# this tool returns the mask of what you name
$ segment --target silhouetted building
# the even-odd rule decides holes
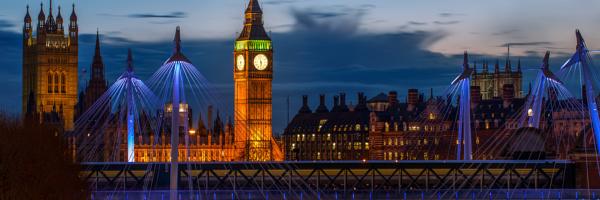
[[[79,101],[77,104],[77,116],[79,116],[89,109],[107,90],[107,82],[105,78],[104,65],[100,51],[100,36],[98,32],[97,32],[96,36],[95,51],[92,64],[90,70],[90,78],[88,82],[84,91],[80,92],[79,97]]]

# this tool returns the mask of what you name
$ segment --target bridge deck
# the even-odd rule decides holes
[[[478,189],[554,188],[575,188],[574,162],[562,160],[545,160],[529,161],[507,160],[463,161],[447,161],[342,161],[324,161],[252,162],[179,163],[180,188],[212,191],[243,190],[279,191],[283,190],[298,191],[339,191],[362,190],[374,191],[405,190],[409,189],[418,190]],[[81,175],[98,191],[115,189],[138,190],[150,189],[154,190],[167,189],[169,185],[169,163],[83,163],[83,171]]]

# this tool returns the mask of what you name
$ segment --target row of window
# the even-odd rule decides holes
[[[384,152],[384,160],[418,160],[417,155],[409,152]],[[423,155],[423,160],[428,160],[432,159],[435,160],[439,160],[440,158],[439,154],[434,154],[434,155],[431,159],[428,152],[424,152]]]
[[[366,150],[369,150],[369,142],[363,142],[365,143],[359,142],[347,142],[345,145],[347,150],[362,150],[364,145],[364,149]],[[330,150],[337,150],[335,149],[339,147],[337,146],[342,146],[345,144],[338,144],[334,142],[330,144],[323,144],[321,145],[325,148],[327,148],[327,146],[331,146]],[[291,146],[291,150],[293,150],[297,148],[297,147],[296,143],[292,143]]]
[[[64,72],[50,72],[48,73],[47,82],[47,89],[48,93],[62,93],[62,94],[66,93],[66,73]]]
[[[332,134],[329,133],[325,135],[317,134],[308,134],[310,135],[304,134],[296,134],[295,136],[291,136],[291,140],[294,142],[298,142],[311,141],[313,142],[318,140],[321,141],[331,141],[332,139]],[[355,133],[357,134],[334,134],[333,136],[333,140],[337,140],[342,139],[346,141],[349,140],[359,140],[362,138],[360,133]],[[366,137],[365,140],[368,140],[368,137]]]

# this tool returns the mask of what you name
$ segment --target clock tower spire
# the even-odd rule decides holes
[[[267,34],[263,26],[262,15],[262,10],[257,0],[250,0],[247,8],[245,12],[245,20],[243,29],[235,42],[234,51],[234,61],[233,74],[235,91],[234,100],[235,138],[237,159],[245,161],[261,161],[282,160],[283,158],[278,146],[273,140],[272,133],[272,90],[273,68],[273,50],[271,44],[271,40]]]

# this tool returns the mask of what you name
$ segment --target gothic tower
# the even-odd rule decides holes
[[[60,6],[58,8],[58,13],[55,20],[53,13],[52,0],[50,3],[47,19],[44,12],[42,3],[38,17],[36,31],[36,36],[33,32],[32,20],[29,14],[29,6],[27,6],[27,13],[24,20],[23,33],[23,74],[22,78],[23,82],[22,95],[22,114],[28,110],[28,98],[32,95],[36,106],[35,107],[37,113],[42,113],[57,107],[62,108],[62,119],[66,130],[72,130],[75,111],[75,105],[77,101],[78,79],[78,31],[77,18],[74,4],[70,19],[70,23],[68,29],[68,35],[65,35],[65,31]]]
[[[234,125],[236,153],[237,159],[248,161],[266,161],[274,159],[273,153],[272,132],[272,98],[273,50],[271,44],[271,40],[267,34],[263,26],[262,11],[257,0],[250,0],[247,8],[245,12],[245,17],[244,28],[235,42],[233,70],[235,86],[234,109]]]
[[[84,99],[79,100],[84,102],[84,108],[83,112],[93,105],[93,103],[97,100],[106,92],[107,88],[107,83],[104,74],[104,66],[101,54],[100,53],[100,36],[97,31],[95,49],[95,53],[93,58],[93,62],[91,66],[90,75],[90,79],[87,86],[85,90],[85,94]]]

